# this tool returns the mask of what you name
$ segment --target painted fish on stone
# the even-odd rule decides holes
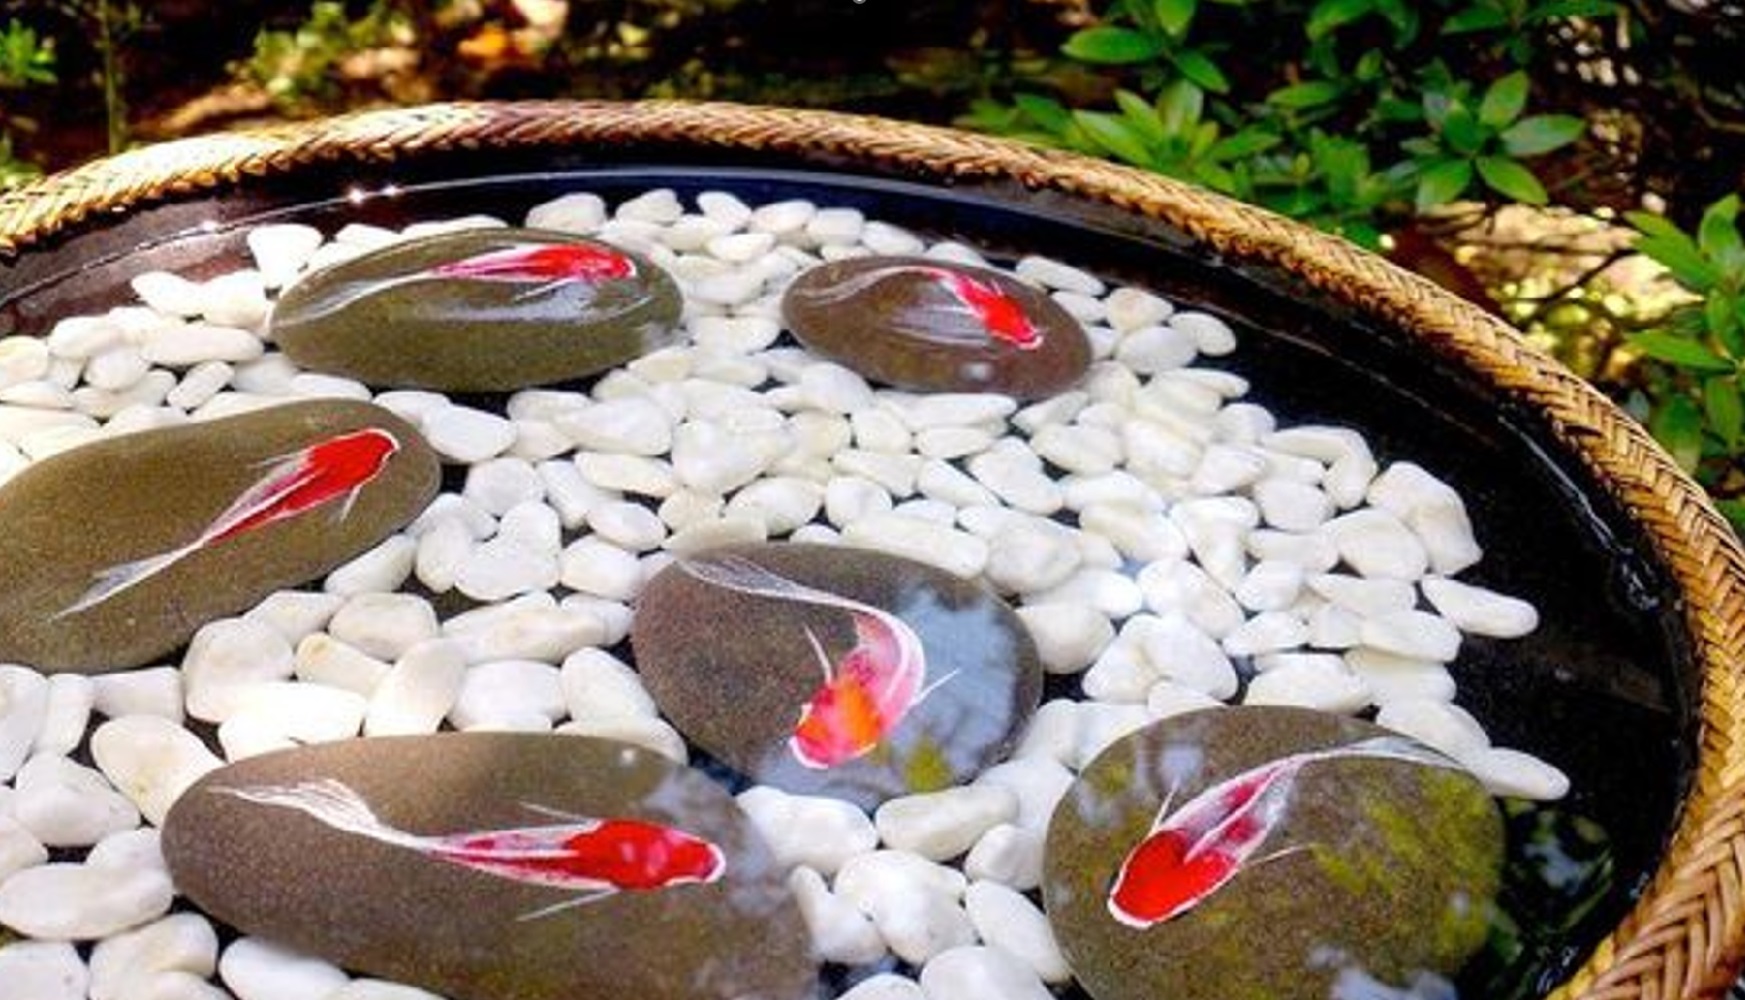
[[[95,575],[94,583],[75,601],[57,614],[57,618],[82,612],[142,583],[194,553],[259,528],[297,516],[336,500],[343,501],[337,517],[343,521],[360,492],[401,448],[399,440],[387,430],[369,427],[324,439],[270,463],[261,477],[241,494],[193,540],[175,549],[104,569]]]
[[[636,276],[636,265],[626,256],[603,246],[571,243],[528,243],[480,253],[454,261],[434,265],[425,272],[430,277],[545,284],[558,284],[575,281],[592,282],[627,279]]]
[[[950,295],[959,308],[973,317],[978,339],[982,336],[1025,351],[1038,350],[1043,344],[1043,333],[1026,313],[1019,302],[993,282],[951,269],[915,263],[901,263],[873,269],[842,282],[839,288],[819,298],[844,301],[854,299],[881,282],[910,275],[925,276]],[[971,339],[948,326],[935,323],[919,323],[931,338],[966,343]]]
[[[298,810],[335,829],[413,851],[434,859],[505,879],[576,892],[573,898],[521,915],[522,920],[539,919],[624,892],[649,892],[686,884],[717,882],[726,872],[726,857],[720,847],[706,840],[662,824],[633,818],[589,818],[527,803],[526,808],[564,822],[529,827],[437,835],[418,835],[385,824],[353,788],[333,778],[295,784],[213,788],[213,792],[231,795],[250,802]]]
[[[1175,789],[1171,788],[1148,833],[1128,854],[1115,877],[1107,902],[1109,914],[1124,925],[1142,930],[1187,913],[1248,868],[1299,850],[1303,845],[1289,846],[1259,858],[1253,856],[1286,816],[1297,775],[1304,768],[1317,762],[1352,758],[1387,759],[1434,767],[1458,768],[1452,761],[1398,737],[1378,737],[1338,747],[1298,753],[1259,765],[1207,788],[1172,812]]]
[[[799,719],[787,745],[796,760],[806,768],[827,769],[864,756],[878,746],[927,695],[951,678],[949,674],[927,685],[924,652],[920,638],[906,622],[883,609],[797,583],[737,556],[681,560],[680,567],[700,581],[744,594],[845,610],[851,614],[857,644],[834,664],[811,628],[802,626],[824,676],[823,684],[800,709]]]

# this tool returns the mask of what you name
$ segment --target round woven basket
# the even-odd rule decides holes
[[[1636,423],[1497,319],[1336,238],[1181,183],[1102,162],[949,130],[857,116],[716,104],[579,102],[440,106],[366,113],[295,126],[168,143],[101,161],[0,197],[0,273],[28,284],[30,254],[71,234],[105,228],[190,198],[232,197],[274,178],[343,166],[412,162],[455,153],[602,150],[622,147],[686,149],[705,160],[726,154],[771,155],[782,161],[939,186],[982,186],[1045,204],[1052,198],[1158,223],[1227,265],[1268,268],[1362,313],[1410,333],[1416,349],[1485,383],[1506,401],[1539,414],[1557,439],[1640,525],[1656,557],[1675,579],[1691,650],[1701,674],[1699,737],[1695,775],[1663,862],[1630,911],[1551,996],[1605,1000],[1712,997],[1724,994],[1745,958],[1745,713],[1738,704],[1745,653],[1745,558],[1733,533],[1691,482]]]

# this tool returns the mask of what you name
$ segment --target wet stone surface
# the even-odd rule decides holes
[[[49,672],[99,673],[145,664],[185,643],[203,623],[248,608],[273,591],[306,583],[366,550],[420,513],[438,489],[439,461],[414,428],[381,407],[358,402],[327,400],[278,406],[229,418],[134,434],[86,445],[38,462],[0,488],[0,634],[0,661],[22,661]]]
[[[639,669],[662,711],[693,741],[756,781],[799,793],[834,795],[870,807],[890,797],[960,784],[1003,757],[1038,703],[1042,670],[1033,642],[1017,617],[989,589],[912,561],[869,551],[799,544],[728,547],[704,553],[668,567],[651,580],[640,600],[631,638]]]
[[[812,996],[817,976],[801,918],[769,851],[728,795],[704,776],[642,749],[577,735],[448,734],[327,744],[262,756],[210,773],[180,799],[164,825],[163,847],[177,887],[205,911],[243,931],[296,947],[353,970],[418,985],[458,1000],[548,1000],[621,995],[660,1000],[754,997],[782,1000]]]
[[[1044,293],[1000,272],[918,257],[867,257],[825,264],[805,272],[790,285],[783,299],[784,316],[791,330],[806,346],[871,378],[903,389],[1004,392],[1022,398],[1038,398],[1061,392],[1083,377],[1091,357],[1089,342],[1078,322]]]
[[[1495,804],[1476,781],[1461,771],[1393,757],[1404,739],[1367,723],[1301,709],[1228,707],[1165,719],[1118,741],[1086,768],[1055,810],[1048,834],[1043,898],[1056,934],[1079,982],[1098,1000],[1135,1000],[1163,996],[1185,1000],[1320,1000],[1364,977],[1401,988],[1425,973],[1451,978],[1484,941],[1500,874],[1503,829]],[[1195,819],[1220,818],[1228,821],[1211,832],[1194,833]],[[1227,882],[1216,876],[1222,858],[1240,858]],[[1195,798],[1226,781],[1221,795]]]
[[[492,229],[443,234],[395,244],[310,275],[283,293],[271,316],[271,336],[290,359],[312,370],[356,378],[376,386],[462,391],[505,391],[568,380],[603,371],[675,340],[681,295],[671,277],[644,258],[601,242],[534,230]]]

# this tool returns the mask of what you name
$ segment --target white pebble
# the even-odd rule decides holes
[[[597,536],[609,543],[631,552],[643,552],[658,548],[668,532],[656,513],[639,504],[618,501],[601,504],[593,508],[587,518],[588,527]]]
[[[328,631],[335,638],[351,645],[367,655],[384,660],[393,660],[418,643],[438,636],[439,628],[435,613],[427,601],[415,595],[398,593],[387,594],[367,593],[351,597],[336,611],[328,625]]]
[[[35,941],[15,941],[0,948],[0,994],[19,1000],[86,1000],[90,979],[90,972],[73,946],[65,942]]]
[[[159,826],[180,794],[206,773],[223,765],[199,738],[174,721],[159,716],[135,715],[112,719],[97,728],[90,739],[92,759],[114,787],[132,801],[147,821]]]
[[[1288,607],[1297,599],[1304,581],[1303,568],[1289,562],[1268,560],[1256,563],[1235,589],[1233,596],[1246,608],[1253,611],[1276,611]]]
[[[583,537],[570,544],[562,553],[560,582],[573,590],[618,600],[628,600],[639,594],[643,581],[642,570],[636,557],[630,553],[592,537]]]
[[[233,723],[301,743],[330,742],[357,736],[367,708],[367,699],[356,692],[317,683],[290,681],[265,683],[250,687],[243,694],[239,710],[225,720],[227,724]]]
[[[1362,577],[1412,581],[1424,575],[1428,567],[1428,555],[1421,541],[1391,513],[1375,508],[1366,508],[1342,515],[1328,522],[1324,527],[1344,562]]]
[[[93,709],[111,719],[132,715],[153,715],[179,723],[183,717],[182,673],[174,667],[156,667],[93,677]]]
[[[255,937],[241,937],[226,947],[218,963],[218,972],[224,984],[241,1000],[324,1000],[348,982],[349,978],[344,972],[325,961]]]
[[[815,955],[824,961],[850,965],[864,964],[876,961],[885,955],[885,944],[872,922],[851,903],[830,893],[822,874],[801,865],[790,872],[787,883],[808,930]]]
[[[1416,595],[1410,583],[1396,579],[1373,579],[1345,574],[1329,573],[1310,576],[1306,582],[1309,589],[1336,606],[1364,618],[1392,615],[1412,610],[1416,604]]]
[[[1423,611],[1407,610],[1364,619],[1360,626],[1360,641],[1367,646],[1406,657],[1449,663],[1458,655],[1461,639],[1460,632],[1443,618]]]
[[[137,991],[153,977],[163,973],[180,973],[205,979],[215,971],[218,950],[216,933],[211,923],[198,913],[185,912],[173,914],[139,928],[99,942],[92,951],[90,965],[90,1000],[123,1000],[140,995]],[[156,997],[157,993],[146,991],[145,996]]]
[[[1021,960],[1046,983],[1059,984],[1071,979],[1071,971],[1060,949],[1047,918],[1038,907],[1018,891],[996,882],[978,881],[970,885],[965,896],[965,908],[983,943],[991,947],[1002,949]]]
[[[913,432],[940,427],[963,427],[1003,421],[1017,410],[1017,402],[1006,395],[987,393],[933,393],[904,400],[897,410]]]
[[[364,736],[421,735],[435,732],[454,705],[466,673],[466,661],[457,642],[451,640],[437,639],[421,643],[406,651],[383,677],[371,693],[363,724]]]
[[[677,491],[681,485],[669,462],[644,456],[624,455],[590,452],[581,452],[576,456],[575,463],[583,478],[598,490],[615,491],[659,498],[665,497]]]
[[[1308,626],[1305,620],[1287,612],[1270,611],[1257,614],[1222,639],[1222,645],[1225,652],[1232,656],[1251,656],[1288,649],[1302,645],[1308,638]]]
[[[775,342],[781,334],[781,325],[773,319],[757,316],[697,316],[690,324],[694,340],[698,346],[714,350],[743,355],[763,350]]]
[[[554,551],[537,549],[510,538],[499,537],[475,547],[458,568],[454,580],[456,591],[479,601],[501,601],[520,594],[549,589],[558,583],[561,576],[559,559]]]
[[[515,441],[515,428],[511,421],[498,415],[475,409],[450,404],[434,408],[420,416],[420,427],[428,443],[443,459],[453,462],[470,464],[484,461],[508,450]]]
[[[31,937],[50,940],[92,940],[112,935],[163,916],[170,905],[174,894],[167,873],[157,869],[52,862],[15,873],[0,884],[0,923]]]
[[[546,663],[528,660],[509,660],[484,663],[468,668],[448,716],[458,729],[466,729],[527,715],[540,715],[553,722],[563,717],[567,710],[558,668]]]
[[[985,541],[969,533],[927,521],[895,514],[873,514],[843,525],[842,538],[848,544],[882,551],[920,561],[962,577],[974,577],[981,573],[989,559],[989,546]]]
[[[0,884],[16,872],[43,864],[48,860],[49,854],[46,848],[26,829],[6,811],[0,811]]]
[[[598,403],[557,416],[553,422],[579,449],[629,455],[654,456],[664,454],[672,445],[672,419],[667,410],[647,397],[631,396]]]
[[[1062,585],[1080,568],[1082,556],[1070,532],[1051,521],[1016,517],[1009,526],[998,531],[988,538],[989,552],[985,573],[990,583],[1004,592],[1034,594]]]
[[[1114,630],[1107,617],[1095,610],[1081,605],[1066,603],[1027,604],[1016,611],[1035,642],[1044,668],[1047,672],[1061,674],[1078,672],[1088,666],[1114,638]]]
[[[1123,335],[1115,347],[1114,358],[1138,374],[1149,375],[1181,368],[1191,363],[1198,352],[1198,345],[1191,336],[1172,326],[1156,325],[1133,330]]]
[[[1334,509],[1333,501],[1318,486],[1284,478],[1275,477],[1260,480],[1253,488],[1253,495],[1265,524],[1284,531],[1299,532],[1313,531],[1333,515]]]
[[[1083,567],[1059,585],[1040,592],[1027,595],[1027,600],[1037,603],[1083,603],[1114,619],[1123,619],[1137,612],[1144,604],[1143,594],[1137,583],[1123,572],[1095,567]]]
[[[1252,679],[1242,700],[1246,705],[1288,705],[1344,714],[1357,712],[1370,704],[1371,692],[1363,679],[1349,671],[1337,656],[1298,658],[1270,667]]]
[[[296,643],[314,633],[325,629],[333,616],[345,604],[345,599],[337,595],[310,591],[287,590],[275,592],[244,614],[244,618],[265,623],[277,630],[289,643]]]
[[[835,875],[850,859],[870,852],[877,846],[879,835],[873,823],[861,809],[841,799],[788,793],[769,786],[757,785],[740,793],[735,800],[770,846],[779,866],[802,865],[828,876]]]
[[[203,308],[204,292],[201,285],[174,273],[159,271],[140,273],[130,280],[130,286],[143,303],[167,316],[187,318],[199,315]]]
[[[753,481],[766,470],[780,453],[780,433],[744,433],[724,424],[706,420],[689,420],[675,430],[672,446],[672,464],[679,481],[685,486],[700,493],[714,495],[726,494]]]
[[[1197,689],[1166,679],[1156,682],[1147,692],[1145,702],[1146,713],[1153,719],[1165,718],[1193,711],[1222,707],[1224,703]]]
[[[250,229],[246,238],[247,247],[268,288],[276,288],[289,283],[324,241],[321,232],[313,227],[299,224],[282,223],[258,225]]]
[[[1383,708],[1397,701],[1423,699],[1452,703],[1456,693],[1456,684],[1447,667],[1441,663],[1408,658],[1361,647],[1348,650],[1343,656],[1348,668],[1369,686],[1373,703]]]
[[[1064,504],[1064,497],[1058,484],[1044,472],[1036,455],[1026,447],[1002,448],[997,446],[992,450],[976,455],[969,460],[968,469],[971,476],[1012,507],[1034,514],[1046,516],[1059,510]]]
[[[1163,616],[1173,612],[1181,614],[1209,636],[1219,638],[1230,633],[1244,621],[1243,612],[1232,596],[1198,566],[1185,560],[1163,560],[1149,565],[1140,571],[1137,580],[1147,608]]]
[[[861,980],[840,996],[839,1000],[926,1000],[926,996],[916,982],[904,976],[893,973],[880,973]]]
[[[526,225],[531,228],[545,229],[575,234],[589,234],[597,231],[607,218],[605,201],[598,195],[586,191],[564,195],[534,207],[526,215]]]
[[[1072,750],[1071,759],[1063,762],[1069,767],[1081,771],[1102,752],[1117,741],[1151,722],[1151,717],[1143,705],[1084,702],[1078,715],[1077,741]]]
[[[556,733],[581,735],[631,744],[653,752],[681,766],[689,763],[689,753],[683,737],[669,724],[662,719],[641,715],[591,715],[563,723],[555,729]]]
[[[1084,530],[1108,539],[1124,557],[1142,563],[1181,558],[1188,552],[1188,541],[1179,527],[1172,521],[1143,504],[1123,501],[1093,502],[1080,509],[1079,524]]]
[[[824,500],[825,514],[830,523],[840,529],[873,516],[891,512],[893,505],[890,493],[877,483],[865,477],[854,475],[833,477],[826,485]]]
[[[1031,255],[1021,259],[1014,269],[1018,276],[1055,290],[1068,291],[1099,297],[1104,294],[1105,286],[1101,280],[1082,270],[1045,257]]]
[[[31,759],[19,770],[15,782],[16,793],[11,808],[14,819],[46,847],[90,846],[111,834],[133,829],[141,819],[135,806],[113,788],[101,773],[60,756],[40,755]]]
[[[548,460],[539,463],[535,468],[545,486],[547,501],[559,515],[562,526],[568,529],[579,527],[584,521],[589,511],[599,504],[616,499],[616,495],[589,482],[574,461]]]
[[[860,239],[865,223],[864,215],[860,210],[852,208],[822,208],[812,215],[805,227],[805,233],[813,241],[820,244],[851,244]]]
[[[1044,849],[1043,831],[1022,828],[1012,824],[1000,824],[987,831],[966,856],[963,867],[964,875],[973,880],[988,880],[1009,886],[1019,891],[1028,891],[1041,884]]]
[[[34,753],[61,756],[71,754],[82,740],[95,700],[95,689],[91,678],[81,674],[57,674],[48,676],[41,723],[31,747]]]
[[[1375,720],[1377,724],[1413,738],[1456,759],[1468,757],[1490,746],[1490,742],[1480,723],[1461,707],[1443,701],[1426,699],[1396,701],[1381,706]]]
[[[592,716],[656,716],[659,710],[643,685],[637,672],[618,658],[601,649],[588,648],[579,650],[565,658],[560,670],[560,684],[568,714],[576,718]]]
[[[1017,814],[1009,823],[1041,833],[1045,830],[1056,805],[1073,781],[1073,774],[1058,761],[1044,755],[1032,755],[1028,757],[1005,761],[986,770],[976,778],[975,786],[985,785],[1006,789],[1017,798]]]
[[[937,792],[910,795],[887,800],[875,811],[874,822],[883,843],[893,849],[911,852],[933,861],[943,861],[964,853],[993,825],[1014,820],[1018,814],[1018,798],[1011,789],[997,784],[979,784],[956,787]]]
[[[524,459],[510,457],[490,459],[471,466],[467,471],[462,496],[490,514],[500,516],[519,504],[543,500],[545,495],[545,484],[532,464]]]
[[[1225,647],[1193,622],[1189,616],[1177,611],[1163,613],[1144,631],[1140,640],[1146,661],[1161,675],[1216,699],[1227,699],[1237,691],[1238,679]]]
[[[401,533],[389,537],[375,547],[331,572],[324,581],[323,588],[326,592],[349,598],[364,593],[385,593],[397,590],[411,574],[415,560],[418,546],[415,540]]]
[[[965,887],[963,877],[957,870],[941,867],[907,852],[882,850],[856,856],[843,866],[834,883],[837,894],[849,899],[872,920],[894,955],[916,966],[951,948],[975,942],[975,930],[958,901]]]
[[[464,521],[456,516],[437,520],[433,526],[418,535],[417,548],[414,559],[414,572],[419,581],[435,593],[444,593],[453,589],[462,567],[472,553],[474,540]]]
[[[204,283],[202,290],[202,315],[208,322],[221,326],[248,329],[258,328],[263,322],[269,309],[264,278],[260,272],[252,269],[244,269],[215,277]]]
[[[1538,613],[1532,604],[1488,589],[1440,577],[1432,577],[1422,580],[1421,585],[1425,598],[1436,610],[1458,629],[1471,634],[1501,638],[1517,638],[1532,632],[1539,623]]]
[[[1567,794],[1570,784],[1568,777],[1560,770],[1546,761],[1520,751],[1502,747],[1487,747],[1461,753],[1456,759],[1480,780],[1493,795],[1548,801],[1560,799]]]
[[[932,957],[921,971],[919,982],[927,1000],[1051,1000],[1053,995],[1031,967],[1004,948],[984,945],[962,945],[941,952]]]
[[[294,667],[294,650],[281,633],[263,622],[242,618],[213,621],[195,633],[183,662],[183,681],[187,694],[187,712],[197,719],[219,723],[238,709],[244,692],[254,684],[291,678]]]

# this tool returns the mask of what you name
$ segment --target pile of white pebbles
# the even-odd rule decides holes
[[[1557,799],[1568,785],[1555,766],[1491,743],[1457,697],[1448,668],[1466,635],[1520,637],[1538,623],[1532,605],[1456,579],[1482,555],[1460,496],[1423,467],[1402,460],[1382,467],[1360,434],[1338,426],[1294,426],[1245,398],[1246,380],[1199,362],[1237,348],[1226,322],[1040,256],[1018,261],[1016,275],[1045,289],[1088,329],[1097,359],[1080,388],[1025,407],[1002,395],[898,393],[784,341],[779,304],[784,284],[811,264],[864,254],[915,254],[985,265],[975,248],[924,239],[851,210],[790,201],[754,207],[716,191],[689,205],[657,189],[611,208],[589,193],[534,207],[527,225],[595,236],[646,254],[673,273],[685,293],[685,340],[601,376],[588,393],[528,389],[490,413],[423,391],[385,391],[296,368],[261,337],[274,294],[303,273],[409,236],[503,222],[478,216],[390,230],[354,223],[329,235],[301,225],[264,225],[247,236],[253,264],[202,283],[159,271],[132,279],[140,303],[60,321],[46,336],[0,339],[0,480],[48,455],[92,440],[321,395],[372,400],[417,424],[446,462],[467,467],[461,492],[443,494],[416,522],[306,591],[280,592],[245,614],[203,627],[178,663],[94,677],[0,665],[0,921],[25,939],[0,948],[0,996],[47,1000],[411,1000],[425,991],[366,979],[246,936],[220,950],[212,923],[177,904],[154,830],[182,789],[223,762],[310,742],[452,729],[550,731],[625,739],[685,762],[688,749],[613,648],[625,638],[639,588],[674,557],[724,543],[784,539],[881,549],[986,581],[1014,603],[1053,674],[1079,674],[1085,699],[1045,702],[1013,757],[964,787],[887,802],[870,816],[852,805],[755,786],[739,800],[784,862],[820,955],[847,966],[901,959],[919,978],[881,972],[844,994],[857,1000],[1042,1000],[1071,979],[1035,898],[1046,819],[1077,770],[1113,740],[1159,717],[1234,700],[1362,713],[1456,757],[1497,794]],[[419,591],[464,593],[480,608],[442,620]],[[187,728],[193,719],[216,725],[216,746]]]

